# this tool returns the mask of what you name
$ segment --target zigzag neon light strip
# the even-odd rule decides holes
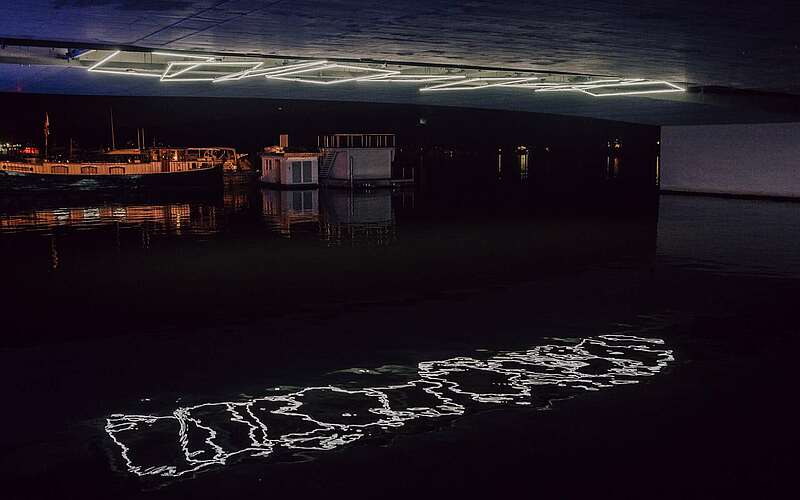
[[[213,81],[220,77],[196,78],[174,78],[180,75],[206,66],[217,67],[226,67],[235,66],[237,67],[250,66],[250,70],[256,69],[263,65],[263,62],[227,62],[206,61],[198,63],[176,62],[171,62],[161,77],[161,81],[177,81],[181,82],[190,81]],[[185,66],[180,70],[170,74],[170,70],[176,66]]]
[[[150,73],[143,71],[135,70],[130,68],[121,70],[102,69],[98,69],[121,53],[121,50],[117,50],[94,64],[86,70],[90,72],[112,74],[118,74],[131,76],[148,77],[160,77],[160,75],[156,73]]]
[[[511,86],[522,83],[539,80],[539,77],[479,77],[431,86],[420,89],[422,92],[437,91],[475,90],[503,86]],[[467,85],[475,82],[496,82],[483,85]]]
[[[420,83],[451,80],[464,80],[466,77],[462,75],[430,75],[408,74],[401,74],[381,76],[363,80],[369,82],[382,82],[405,83]]]
[[[598,85],[611,84],[617,84],[625,82],[636,82],[643,81],[640,79],[606,79],[602,80],[596,80],[587,82],[575,83],[567,83],[549,87],[535,89],[536,92],[573,92],[585,88],[591,88]]]
[[[679,92],[685,92],[686,89],[670,82],[664,81],[657,81],[641,79],[610,79],[606,80],[599,80],[582,83],[572,84],[567,84],[556,86],[540,88],[536,88],[534,92],[581,92],[596,97],[619,96],[627,96]],[[626,87],[624,88],[651,87],[655,85],[665,86],[665,88],[646,90],[635,90],[616,92],[591,92],[595,89],[612,88]]]
[[[293,81],[323,85],[329,85],[349,82],[366,80],[384,75],[386,76],[399,74],[399,71],[387,70],[346,65],[333,63],[324,65],[320,67],[316,67],[281,73],[280,76],[270,75],[266,75],[266,78],[271,79],[289,81]],[[304,74],[311,72],[332,70],[333,69],[341,69],[374,73],[363,76],[344,78],[324,81],[293,77],[293,75]]]
[[[616,84],[597,85],[587,88],[582,88],[578,90],[594,97],[623,96],[678,92],[685,92],[685,88],[666,81],[642,81],[640,82],[627,82]],[[653,90],[638,90],[603,93],[591,92],[591,90],[603,88],[635,87],[636,86],[651,86],[653,85],[663,85],[667,87]]]
[[[121,51],[120,50],[116,50],[109,55],[92,65],[86,70],[92,72],[93,71],[97,68],[101,66],[115,57],[121,53]]]
[[[97,69],[91,71],[94,73],[98,73],[115,74],[131,76],[144,77],[149,77],[160,78],[162,75],[155,73],[147,73],[131,69],[119,70],[115,70]]]
[[[251,69],[217,78],[214,82],[232,81],[262,76],[271,75],[279,76],[284,74],[293,72],[295,70],[321,66],[327,64],[327,61],[315,61],[284,66],[279,66],[260,69]]]
[[[175,61],[165,60],[165,70],[112,69],[103,67],[123,52],[115,50],[87,68],[89,72],[156,78],[163,82],[227,82],[259,77],[269,79],[321,85],[331,85],[349,82],[430,83],[436,84],[420,88],[420,92],[476,90],[497,87],[528,89],[538,92],[579,92],[593,97],[626,96],[680,92],[686,92],[685,88],[667,81],[623,78],[618,78],[567,83],[541,82],[539,77],[512,76],[500,77],[496,76],[488,77],[445,74],[404,74],[400,71],[333,63],[323,60],[309,61],[279,66],[263,67],[266,61],[224,61],[218,56],[155,51],[150,54],[167,58],[179,58],[184,60]],[[239,67],[244,69],[228,73],[222,71],[210,72],[223,75],[204,77],[180,77],[184,75],[205,67]],[[360,76],[345,76],[340,78],[325,76],[324,71],[364,73]],[[316,78],[304,77],[310,73],[319,73]],[[77,58],[94,50],[80,54]]]
[[[193,59],[199,59],[207,61],[213,61],[217,56],[205,55],[183,54],[176,53],[166,52],[155,51],[157,52],[151,52],[152,55],[156,55],[168,57],[188,58]]]

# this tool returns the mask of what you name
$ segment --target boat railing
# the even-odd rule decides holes
[[[0,163],[0,170],[6,171],[27,172],[34,172],[34,167],[20,164],[4,163]]]
[[[323,149],[328,148],[394,148],[396,144],[395,134],[375,134],[370,133],[366,134],[333,134],[318,136],[318,147]]]

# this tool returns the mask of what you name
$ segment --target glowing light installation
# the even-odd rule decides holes
[[[373,82],[411,83],[423,83],[450,80],[464,80],[466,77],[462,75],[435,75],[413,74],[395,74],[375,77],[364,81]]]
[[[629,81],[616,84],[607,84],[590,86],[578,89],[578,90],[594,97],[637,95],[661,93],[685,92],[685,88],[666,81]],[[624,88],[629,89],[634,88],[633,90],[625,90],[613,92],[591,92],[595,89],[602,89],[604,88]],[[660,86],[663,88],[648,88],[653,86]],[[634,87],[645,87],[637,91]]]
[[[281,73],[278,75],[272,74],[264,75],[269,79],[292,81],[324,85],[328,85],[372,79],[372,78],[389,76],[399,74],[399,71],[388,70],[340,64],[327,64],[322,66],[301,69]],[[357,73],[361,72],[366,74],[359,76],[351,76],[340,78],[335,78],[330,80],[320,79],[300,78],[295,75],[317,72],[321,73],[330,70],[343,70],[347,72]]]
[[[512,86],[541,79],[538,77],[479,77],[426,87],[421,89],[422,92],[435,91],[473,90],[483,89],[492,87],[505,86]]]
[[[422,419],[446,419],[491,406],[513,404],[547,409],[554,401],[572,398],[585,391],[596,391],[620,385],[638,383],[640,379],[658,374],[674,359],[672,350],[666,349],[663,340],[626,335],[603,335],[579,340],[562,339],[524,351],[489,353],[419,363],[416,367],[391,367],[342,370],[331,375],[344,379],[336,383],[291,390],[275,388],[270,395],[243,400],[201,404],[179,408],[167,415],[113,415],[107,419],[105,429],[114,446],[121,470],[143,477],[170,479],[233,464],[239,459],[335,449],[367,437],[384,434]]]
[[[112,69],[98,69],[102,66],[110,61],[121,53],[121,50],[116,50],[109,55],[103,58],[88,68],[87,71],[91,72],[113,74],[118,74],[131,76],[148,77],[159,77],[159,75],[155,73],[151,73],[129,69],[116,70]]]
[[[257,69],[264,64],[261,62],[229,62],[206,61],[202,62],[171,62],[161,77],[161,81],[206,81],[210,82],[215,80],[219,77],[187,78],[174,78],[178,76],[191,71],[196,71],[201,68],[208,67],[218,68],[219,67],[247,67],[247,71],[251,71]],[[171,68],[183,65],[183,69],[170,73]]]
[[[244,71],[223,76],[213,80],[216,82],[230,81],[269,75],[277,76],[292,72],[296,70],[314,67],[319,67],[328,63],[325,61],[311,61],[297,64],[264,68],[260,69],[249,69]]]
[[[114,60],[114,66],[107,65],[124,52],[115,49],[86,68],[89,72],[144,77],[158,78],[164,83],[207,82],[217,83],[234,82],[257,77],[303,84],[333,85],[351,82],[369,82],[399,84],[421,83],[430,85],[420,88],[420,92],[459,91],[478,91],[490,88],[507,88],[519,90],[529,90],[537,93],[552,92],[574,92],[594,97],[627,96],[683,92],[685,88],[667,81],[624,78],[613,78],[598,80],[583,80],[579,77],[572,77],[570,81],[560,77],[549,79],[545,74],[520,76],[520,72],[467,70],[441,67],[433,69],[429,75],[410,68],[386,69],[386,65],[380,67],[334,63],[323,60],[315,60],[269,65],[267,61],[241,57],[230,57],[157,51],[141,54],[152,59],[147,63],[137,63],[137,67],[152,65],[153,69],[119,68],[122,63]],[[92,53],[105,51],[85,51],[77,59]],[[129,58],[132,53],[124,53]]]

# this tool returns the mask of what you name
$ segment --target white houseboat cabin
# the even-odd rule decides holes
[[[261,155],[262,171],[261,182],[284,187],[306,188],[318,185],[318,160],[319,156],[317,153],[290,151],[288,145],[288,136],[282,134],[279,146],[266,147]]]

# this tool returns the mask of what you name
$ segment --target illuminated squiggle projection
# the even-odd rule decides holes
[[[658,374],[674,359],[672,350],[665,348],[663,340],[626,335],[603,335],[584,339],[553,339],[553,343],[538,346],[529,350],[491,353],[483,351],[473,356],[421,362],[415,367],[390,366],[372,370],[352,369],[328,374],[338,382],[294,390],[275,388],[270,395],[245,400],[201,404],[179,408],[167,415],[113,415],[107,419],[105,429],[112,442],[121,468],[136,476],[167,479],[180,477],[232,464],[244,458],[290,455],[310,451],[327,451],[367,438],[385,435],[395,429],[432,419],[446,420],[483,408],[510,404],[549,408],[553,401],[567,399],[586,391],[595,391],[623,384],[636,384],[640,379]]]
[[[420,84],[419,92],[448,92],[478,91],[494,88],[504,88],[519,91],[546,92],[568,92],[597,97],[645,95],[687,91],[684,87],[666,81],[616,77],[599,80],[580,75],[564,75],[538,71],[488,70],[430,66],[423,69],[413,65],[368,63],[346,64],[321,60],[288,60],[258,58],[250,56],[225,56],[157,51],[149,52],[127,52],[119,50],[88,50],[73,58],[87,65],[88,72],[140,77],[159,78],[160,82],[172,84],[194,82],[216,83],[235,82],[258,77],[298,84],[332,85],[354,83]]]

